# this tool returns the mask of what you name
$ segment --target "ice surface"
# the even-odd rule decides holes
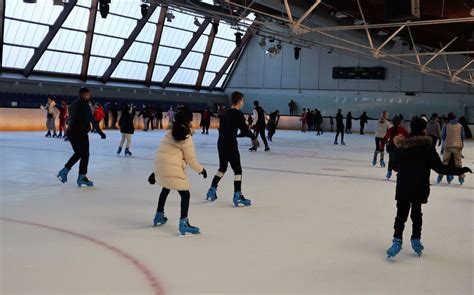
[[[1,217],[31,222],[37,225],[1,220],[1,250],[0,293],[53,294],[106,293],[150,294],[160,292],[151,279],[157,278],[166,294],[296,294],[473,294],[473,233],[474,177],[468,174],[463,188],[455,181],[450,185],[433,185],[429,203],[424,206],[423,241],[426,248],[421,259],[414,255],[409,244],[411,221],[407,222],[403,249],[393,263],[385,260],[385,250],[390,246],[395,209],[394,192],[396,182],[384,180],[385,169],[370,167],[374,144],[373,136],[347,135],[346,146],[332,146],[333,132],[317,138],[314,133],[277,131],[270,152],[248,153],[249,140],[239,140],[244,173],[243,192],[253,203],[252,208],[232,208],[232,174],[230,169],[222,181],[216,203],[208,203],[203,199],[217,168],[216,131],[207,136],[197,133],[194,137],[198,157],[210,174],[207,180],[189,170],[192,201],[189,215],[191,224],[202,228],[200,237],[178,238],[179,196],[175,191],[170,194],[166,208],[169,223],[159,228],[151,227],[160,187],[147,185],[147,178],[153,167],[152,158],[163,132],[137,132],[132,139],[133,158],[115,155],[120,135],[117,131],[107,131],[107,140],[100,140],[98,135],[91,134],[91,156],[88,176],[95,182],[96,187],[79,189],[75,184],[77,165],[69,175],[69,182],[63,185],[54,177],[71,154],[70,145],[61,140],[44,138],[42,133],[0,133],[1,191]],[[474,144],[466,141],[464,164],[474,167]],[[39,225],[57,227],[50,230]]]

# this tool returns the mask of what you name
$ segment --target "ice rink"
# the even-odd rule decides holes
[[[71,171],[68,183],[62,184],[54,177],[71,155],[71,145],[61,140],[44,138],[42,132],[0,133],[1,185],[1,259],[0,282],[2,294],[339,294],[473,294],[474,256],[473,237],[474,175],[467,175],[465,186],[458,185],[457,178],[452,184],[432,185],[429,203],[423,207],[424,219],[422,240],[426,248],[421,259],[413,253],[409,244],[411,221],[406,222],[404,250],[392,261],[386,261],[385,251],[391,245],[393,223],[395,215],[395,175],[390,182],[383,179],[387,170],[370,166],[374,145],[373,135],[347,135],[346,146],[332,146],[334,132],[317,138],[314,133],[303,134],[295,131],[277,131],[270,152],[249,153],[249,139],[239,139],[244,176],[243,194],[254,202],[252,207],[236,209],[232,206],[233,178],[230,168],[220,185],[216,204],[205,202],[205,195],[217,167],[216,129],[209,135],[194,134],[198,158],[208,171],[209,177],[205,180],[192,170],[188,172],[192,185],[191,194],[190,223],[201,228],[201,236],[182,238],[178,237],[179,195],[173,191],[168,199],[166,210],[169,221],[164,227],[153,227],[152,222],[161,188],[147,184],[147,178],[152,170],[155,150],[164,131],[136,132],[132,140],[133,158],[115,155],[120,136],[117,131],[106,131],[108,138],[102,141],[97,134],[91,134],[91,154],[88,177],[96,183],[94,188],[78,188],[75,184],[78,166]],[[464,164],[472,168],[474,159],[474,141],[465,143]]]

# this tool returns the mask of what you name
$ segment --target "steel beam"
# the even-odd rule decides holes
[[[69,2],[65,3],[62,11],[52,26],[50,26],[49,31],[43,39],[39,46],[35,51],[33,55],[23,70],[23,74],[26,78],[31,74],[34,68],[44,53],[51,42],[54,38],[69,15],[71,13],[77,2],[77,0],[70,0]]]
[[[208,63],[210,55],[216,35],[213,29],[211,32],[209,36],[201,65],[199,72],[199,73],[196,84],[196,89],[199,91],[201,88],[203,80]],[[217,21],[219,20],[214,20]]]
[[[420,66],[421,64],[421,62],[418,51],[417,50],[415,42],[411,31],[410,27],[407,27],[408,33],[409,31],[410,40],[412,44],[415,56],[416,56],[417,62]]]
[[[371,35],[368,28],[366,26],[365,29],[369,43],[371,49],[374,50],[374,46]],[[361,6],[360,1],[361,0],[357,0],[358,7],[363,21],[364,25],[367,25],[367,23]]]
[[[450,46],[453,42],[457,40],[458,37],[455,37],[447,44],[443,47],[434,55],[424,64],[421,67],[421,71],[423,72],[426,68],[428,64],[429,64],[435,59]]]
[[[207,16],[205,19],[198,29],[193,35],[193,36],[186,46],[182,51],[180,55],[173,65],[170,69],[168,73],[163,80],[161,84],[163,88],[166,88],[169,83],[179,68],[186,58],[205,30],[210,23],[211,19]]]
[[[314,4],[301,16],[296,23],[296,26],[302,25],[301,24],[313,11],[321,2],[321,0],[316,0]]]
[[[395,37],[402,29],[406,27],[407,23],[409,23],[409,21],[407,21],[404,25],[399,28],[388,37],[377,49],[375,49],[374,53],[373,53],[375,57],[379,57],[380,51],[383,47]]]
[[[85,43],[83,58],[81,70],[80,79],[85,82],[87,79],[87,75],[89,66],[91,51],[92,44],[94,31],[96,19],[98,7],[98,0],[92,0],[91,7],[89,10],[89,14],[88,27],[87,27]]]
[[[156,30],[151,52],[147,68],[147,71],[145,79],[145,85],[149,87],[151,84],[155,65],[161,39],[162,33],[166,19],[166,15],[168,7],[163,5],[161,8],[158,22],[156,25]]]
[[[148,10],[148,14],[145,17],[138,20],[136,25],[132,32],[130,33],[129,37],[125,40],[123,45],[117,54],[113,59],[111,63],[104,73],[100,79],[104,84],[108,81],[120,62],[123,58],[139,34],[158,6],[155,4],[151,4]]]
[[[0,0],[0,18],[1,16],[0,25],[0,69],[0,73],[2,72],[3,58],[3,52],[4,40],[5,20],[5,12],[6,0]]]
[[[288,1],[289,0],[284,0],[284,3],[287,15],[288,15],[288,20],[291,22],[289,23],[294,23],[294,21],[291,11]]]
[[[471,60],[462,67],[459,69],[452,75],[451,80],[456,80],[458,75],[463,71],[470,65],[474,62],[474,58],[473,60]]]

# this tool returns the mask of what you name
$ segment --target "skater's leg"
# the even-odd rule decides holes
[[[403,231],[405,226],[405,222],[407,221],[410,209],[410,203],[408,202],[397,201],[397,214],[395,219],[394,228],[394,238],[402,240],[403,238]]]
[[[462,168],[462,148],[453,148],[453,152],[452,153],[454,158],[455,166],[459,168]],[[464,175],[460,175],[459,178],[462,179],[466,176],[463,174]]]
[[[79,156],[81,157],[80,162],[79,171],[79,175],[86,175],[88,170],[88,165],[90,153],[89,155],[89,139],[87,135],[86,135],[84,136],[83,136],[79,144]]]
[[[190,201],[190,192],[188,191],[178,191],[181,197],[181,212],[180,219],[188,218],[188,214]]]
[[[240,154],[238,151],[234,151],[231,156],[229,161],[232,169],[234,173],[234,192],[241,192],[242,174],[242,169],[240,159]]]
[[[121,141],[119,147],[122,148],[123,148],[124,143],[126,139],[126,134],[124,133],[121,134],[122,138],[121,136]]]
[[[170,189],[166,188],[163,187],[161,192],[159,198],[157,209],[157,212],[164,213],[164,209],[167,198],[170,192]]]
[[[211,187],[216,188],[217,188],[218,184],[225,173],[227,169],[228,163],[228,157],[227,152],[224,152],[224,148],[219,147],[218,149],[219,155],[219,168],[217,172],[212,181]]]
[[[342,127],[340,132],[341,134],[341,143],[344,143],[344,131]]]
[[[132,134],[124,134],[126,135],[125,138],[127,143],[126,144],[126,148],[129,149],[131,145],[131,140]]]
[[[76,137],[72,137],[70,138],[69,139],[70,143],[74,152],[74,153],[65,165],[65,167],[69,170],[71,170],[74,165],[81,159],[79,150],[78,146],[78,140]]]
[[[412,203],[411,210],[411,214],[410,216],[413,224],[412,227],[412,234],[411,238],[412,240],[417,239],[421,239],[422,223],[422,215],[423,217],[422,210],[422,204],[420,203]]]

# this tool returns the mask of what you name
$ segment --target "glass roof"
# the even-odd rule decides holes
[[[64,5],[53,5],[53,0],[38,0],[33,5],[19,0],[6,0],[3,48],[3,67],[9,69],[23,70],[50,31],[57,31],[43,53],[38,54],[39,60],[32,71],[80,76],[84,58],[88,34],[88,23],[94,23],[92,30],[92,43],[90,51],[89,65],[87,73],[88,79],[94,79],[102,77],[109,67],[114,66],[111,79],[117,79],[144,82],[152,53],[161,7],[157,7],[139,33],[136,39],[132,40],[130,36],[142,18],[140,6],[142,0],[111,1],[109,15],[104,19],[97,10],[95,22],[89,19],[93,0],[79,0],[59,29],[52,27],[64,9]],[[209,36],[212,32],[212,25],[208,25],[202,34],[189,52],[184,51],[200,26],[204,21],[204,17],[191,15],[173,8],[168,9],[175,17],[170,21],[165,21],[157,49],[151,80],[155,83],[161,82],[182,54],[185,58],[171,79],[170,85],[183,86],[195,86],[203,63]],[[209,86],[216,77],[235,48],[235,34],[237,30],[230,25],[221,21],[210,51],[202,82],[203,87]],[[122,47],[129,45],[124,57],[116,63],[112,62]],[[221,87],[229,73],[231,66],[228,67],[216,87]],[[251,23],[255,17],[252,13],[245,22]]]

